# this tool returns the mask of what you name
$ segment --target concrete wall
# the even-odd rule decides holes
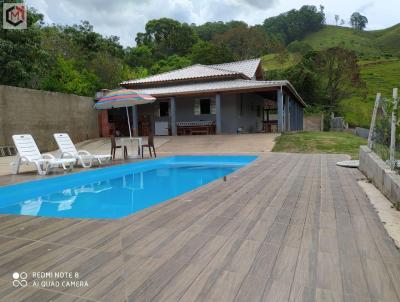
[[[323,131],[323,115],[314,115],[312,116],[305,116],[303,119],[303,127],[305,131]]]
[[[356,127],[355,130],[355,135],[368,139],[369,133],[369,129],[358,127]]]
[[[361,146],[360,149],[360,159],[359,157],[360,164],[359,168],[372,182],[389,200],[395,204],[400,202],[400,175],[390,170],[389,166],[376,154],[370,149],[366,146]]]
[[[73,95],[43,91],[0,85],[0,145],[13,145],[11,135],[28,133],[32,134],[41,151],[43,152],[55,149],[56,145],[52,134],[58,132],[67,132],[75,143],[91,138],[99,137],[98,116],[99,112],[93,109],[93,99],[91,98]]]

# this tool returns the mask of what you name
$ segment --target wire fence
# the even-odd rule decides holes
[[[368,140],[368,146],[384,161],[390,166],[390,168],[398,173],[400,172],[400,124],[398,120],[399,113],[398,98],[398,88],[393,88],[393,96],[390,98],[383,98],[379,92],[377,95],[373,112]]]

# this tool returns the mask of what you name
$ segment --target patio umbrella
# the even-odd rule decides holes
[[[127,115],[128,121],[129,131],[130,137],[132,137],[130,121],[128,107],[144,104],[151,103],[157,100],[153,96],[146,94],[140,93],[134,90],[129,89],[125,89],[116,89],[109,92],[98,101],[94,106],[97,109],[108,109],[125,107]]]

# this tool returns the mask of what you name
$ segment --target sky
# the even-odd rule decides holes
[[[220,21],[241,20],[251,25],[260,24],[267,18],[274,16],[294,8],[298,9],[303,5],[323,5],[325,9],[327,24],[335,24],[334,15],[338,15],[348,23],[349,17],[353,12],[358,11],[369,19],[367,30],[382,29],[400,23],[400,0],[294,0],[171,0],[32,0],[25,0],[27,5],[35,8],[45,16],[45,22],[50,24],[54,23],[65,25],[79,24],[81,20],[87,20],[94,26],[94,30],[106,36],[114,35],[120,37],[121,44],[125,46],[135,46],[136,32],[143,32],[145,25],[148,20],[165,17],[172,18],[181,22],[202,24],[208,21]]]

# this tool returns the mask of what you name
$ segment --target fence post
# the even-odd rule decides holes
[[[368,146],[371,150],[372,149],[373,139],[373,135],[375,127],[376,121],[377,109],[378,111],[380,100],[381,102],[381,93],[377,93],[372,117],[370,127],[368,138]]]
[[[396,131],[397,115],[398,95],[398,88],[394,88],[393,91],[393,107],[392,112],[391,127],[391,131],[390,152],[390,167],[393,171],[396,165],[395,153],[396,141]]]

